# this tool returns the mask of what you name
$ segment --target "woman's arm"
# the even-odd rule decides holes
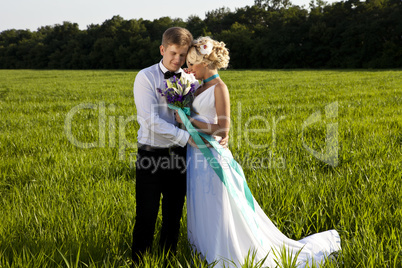
[[[218,120],[217,124],[212,124],[203,122],[189,117],[190,122],[197,128],[204,133],[211,135],[215,135],[223,137],[227,137],[229,132],[230,126],[230,100],[229,93],[227,87],[224,83],[220,83],[214,88],[215,100],[215,104]],[[176,118],[179,119],[178,116],[177,114]]]

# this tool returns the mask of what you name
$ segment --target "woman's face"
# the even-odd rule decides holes
[[[201,63],[199,64],[195,64],[190,61],[187,58],[187,63],[188,71],[191,73],[193,73],[196,79],[200,80],[204,79],[204,75],[205,75],[206,68],[205,64]]]

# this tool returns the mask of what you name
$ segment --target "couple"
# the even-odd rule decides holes
[[[322,263],[330,253],[340,249],[340,237],[336,231],[332,230],[312,235],[299,241],[291,240],[281,233],[265,214],[251,194],[241,169],[234,160],[226,145],[230,124],[230,113],[229,92],[224,82],[219,78],[218,69],[228,67],[229,55],[224,43],[215,41],[207,37],[202,37],[194,41],[190,32],[180,27],[174,27],[164,31],[160,52],[163,57],[160,62],[139,72],[134,83],[134,96],[140,128],[138,132],[138,150],[136,166],[136,219],[133,234],[133,261],[137,264],[142,253],[151,248],[160,201],[162,195],[162,226],[160,236],[160,247],[174,252],[177,246],[182,210],[187,192],[187,227],[189,243],[210,263],[217,262],[217,267],[240,267],[249,253],[254,252],[256,262],[263,261],[263,267],[276,267],[279,260],[275,257],[285,248],[287,253],[297,257],[298,267]],[[203,83],[195,91],[191,114],[188,118],[193,126],[207,134],[214,135],[221,145],[216,142],[213,148],[207,148],[219,163],[219,172],[212,168],[188,132],[176,126],[182,120],[175,112],[167,107],[166,99],[156,90],[163,87],[166,80],[173,76],[185,76],[195,82],[202,79]],[[190,75],[180,68],[186,61]]]

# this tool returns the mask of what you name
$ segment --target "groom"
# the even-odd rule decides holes
[[[163,57],[161,62],[144,69],[139,72],[135,79],[134,86],[134,96],[137,113],[137,117],[140,127],[138,131],[138,150],[136,164],[136,215],[133,235],[132,256],[135,263],[139,261],[141,254],[152,247],[155,225],[159,209],[160,199],[162,195],[162,225],[159,244],[161,248],[175,252],[178,240],[182,210],[185,198],[186,190],[186,144],[193,141],[188,132],[177,127],[173,110],[168,108],[165,98],[160,95],[156,89],[165,87],[163,82],[173,76],[187,76],[195,82],[195,78],[184,72],[181,67],[185,62],[187,53],[193,39],[191,34],[186,28],[174,27],[166,30],[162,37],[162,44],[159,51]]]

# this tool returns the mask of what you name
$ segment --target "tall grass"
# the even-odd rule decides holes
[[[268,216],[284,234],[294,239],[299,239],[314,233],[334,228],[340,231],[343,249],[337,263],[342,267],[400,267],[402,262],[401,232],[402,228],[402,72],[398,70],[381,71],[371,70],[292,70],[286,71],[269,70],[265,71],[222,71],[221,76],[228,86],[231,94],[231,120],[230,147],[235,157],[242,165],[252,193]],[[137,122],[131,117],[136,114],[133,98],[132,86],[137,71],[56,71],[0,70],[0,267],[129,267],[135,212],[135,148],[130,148],[136,141]],[[177,256],[171,256],[155,251],[146,255],[144,267],[208,267],[200,255],[193,255],[186,238],[186,218],[184,212]],[[337,165],[332,165],[318,159],[308,151],[307,147],[324,154],[327,147],[326,134],[331,123],[337,126],[338,150]],[[312,114],[320,112],[320,120],[303,128],[303,124]],[[336,104],[337,110],[330,117],[325,109],[331,104]],[[66,135],[66,125],[70,115],[71,133]],[[157,219],[156,240],[159,236],[160,218]],[[86,146],[77,146],[70,137],[75,139]],[[89,105],[72,114],[73,108]]]

